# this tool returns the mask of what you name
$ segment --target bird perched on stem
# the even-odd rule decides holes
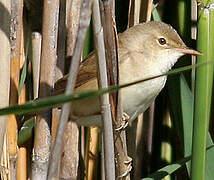
[[[118,35],[119,78],[119,84],[123,84],[128,83],[142,79],[152,77],[169,71],[181,56],[188,54],[195,55],[201,55],[201,53],[186,46],[176,31],[169,25],[162,22],[155,22],[150,22],[139,24]],[[120,90],[122,107],[124,112],[129,116],[129,121],[134,120],[137,116],[148,108],[163,88],[166,82],[167,76],[164,76],[146,81]],[[72,116],[75,117],[77,123],[88,126],[101,125],[100,106],[99,97],[95,98],[91,98],[80,101],[73,102],[72,107]],[[98,87],[97,83],[96,58],[95,54],[93,52],[86,60],[81,63],[77,80],[75,92],[77,92],[89,89],[97,89]],[[65,89],[67,76],[64,77],[56,83],[56,91],[61,92]]]

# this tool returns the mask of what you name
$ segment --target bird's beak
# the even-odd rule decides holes
[[[178,48],[177,51],[183,53],[184,54],[197,55],[201,55],[203,54],[198,51],[188,47],[183,47],[185,48]]]

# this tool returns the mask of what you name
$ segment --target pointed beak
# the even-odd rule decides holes
[[[177,51],[183,53],[184,54],[197,55],[201,55],[203,54],[198,51],[188,47],[183,47],[185,48],[178,48]]]

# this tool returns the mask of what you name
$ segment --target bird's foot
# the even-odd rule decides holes
[[[129,115],[124,112],[123,112],[121,124],[118,128],[114,129],[117,131],[120,131],[126,129],[128,125],[128,121],[130,117],[129,116]]]
[[[128,160],[124,161],[124,163],[126,167],[125,171],[116,178],[118,179],[126,177],[131,171],[132,169],[132,158],[128,157]]]

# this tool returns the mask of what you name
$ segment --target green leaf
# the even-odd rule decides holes
[[[179,76],[181,77],[175,76],[177,77],[170,77],[170,81],[168,84],[169,93],[170,97],[170,101],[175,121],[176,121],[180,122],[178,124],[182,127],[176,128],[183,130],[184,150],[184,156],[188,156],[191,155],[192,149],[192,139],[193,133],[192,135],[193,127],[193,96],[185,79],[183,75]],[[205,170],[207,180],[211,180],[214,179],[214,173],[213,175],[214,169],[213,163],[214,161],[214,149],[212,149],[207,152],[206,165],[206,172]],[[213,145],[213,142],[210,136],[208,133],[207,146]],[[187,163],[187,168],[189,175],[190,173],[190,163],[191,162]],[[177,85],[179,86],[174,86]]]
[[[30,119],[25,122],[21,128],[21,129],[18,134],[18,145],[22,145],[23,144],[31,137],[33,133],[33,129],[35,124],[35,119],[34,117]]]
[[[196,67],[205,65],[208,63],[199,63],[201,64],[192,65],[172,70],[167,73],[162,74],[148,78],[133,82],[121,85],[116,86],[112,86],[108,88],[99,90],[90,90],[77,93],[75,93],[68,95],[64,95],[53,96],[46,98],[29,101],[26,103],[22,105],[10,105],[12,106],[6,108],[0,109],[0,115],[12,114],[16,114],[20,115],[21,114],[30,113],[59,106],[65,103],[71,102],[73,101],[82,100],[87,98],[91,98],[100,96],[106,93],[111,93],[117,91],[122,88],[128,87],[129,86],[159,77],[163,76],[168,75],[176,74],[184,71],[189,70],[193,67]]]
[[[160,23],[161,19],[158,12],[156,8],[153,9],[152,13],[152,17],[154,21],[159,21]],[[154,5],[152,6],[154,7]]]
[[[20,95],[22,89],[25,83],[25,82],[27,75],[27,63],[28,65],[27,60],[25,60],[24,65],[22,70],[19,84],[18,95]]]
[[[143,180],[160,180],[166,176],[169,175],[173,173],[188,162],[190,161],[191,157],[192,156],[188,156],[176,162],[166,166],[153,173],[147,177],[142,179]],[[214,145],[210,146],[206,148],[207,152],[208,153],[209,153],[214,150]]]

